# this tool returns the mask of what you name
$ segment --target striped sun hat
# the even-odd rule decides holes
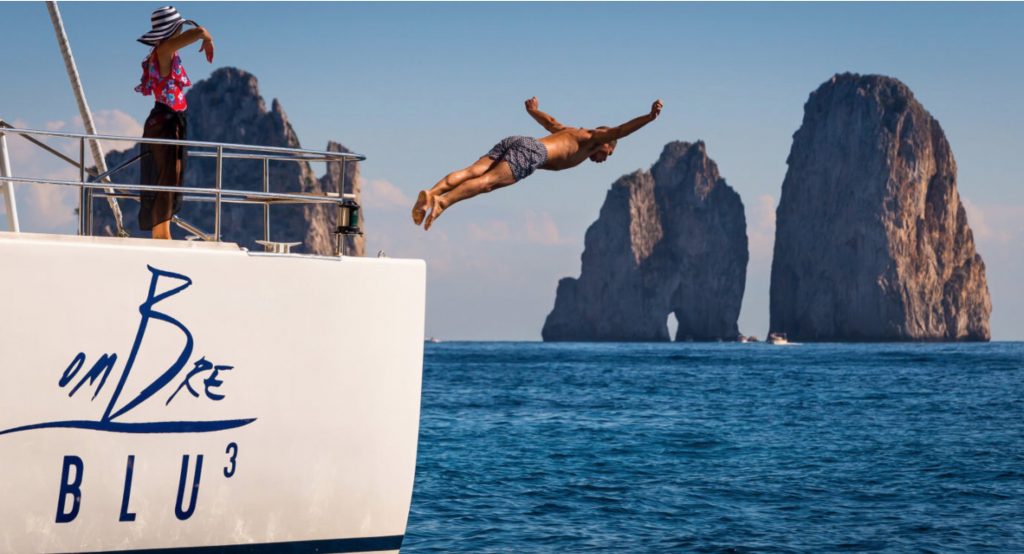
[[[141,43],[152,46],[156,46],[160,41],[174,34],[187,21],[183,19],[173,6],[167,6],[156,9],[152,14],[151,18],[152,30],[137,39]]]

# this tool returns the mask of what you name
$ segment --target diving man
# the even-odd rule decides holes
[[[579,128],[566,126],[538,108],[538,99],[534,97],[525,102],[526,111],[551,134],[539,139],[522,136],[511,136],[502,140],[487,154],[468,167],[449,174],[429,190],[420,191],[412,211],[414,224],[424,223],[425,231],[451,205],[474,196],[516,183],[534,172],[537,168],[556,171],[575,167],[587,159],[597,163],[605,161],[614,151],[618,140],[633,133],[659,116],[663,106],[659,99],[653,103],[650,112],[616,127]]]

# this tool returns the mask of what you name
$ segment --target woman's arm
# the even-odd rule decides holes
[[[175,52],[199,40],[203,41],[200,50],[205,52],[207,60],[212,63],[214,50],[212,35],[204,27],[197,27],[180,33],[161,42],[156,48],[160,69],[161,76],[167,76],[170,71],[171,63]]]

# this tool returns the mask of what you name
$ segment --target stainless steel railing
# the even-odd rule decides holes
[[[196,226],[176,217],[171,221],[203,240],[221,241],[221,204],[255,204],[263,206],[263,242],[270,243],[270,206],[277,204],[334,204],[337,211],[335,255],[344,255],[344,237],[360,233],[360,207],[354,195],[345,193],[345,167],[347,163],[365,160],[365,156],[359,154],[264,146],[109,135],[94,135],[16,128],[0,120],[0,134],[18,135],[79,170],[79,180],[72,180],[37,177],[3,176],[4,181],[16,183],[33,183],[76,187],[80,188],[79,234],[90,235],[92,227],[92,199],[99,198],[138,200],[136,193],[145,191],[182,193],[185,202],[214,202],[214,232],[205,234]],[[87,140],[104,140],[150,144],[175,145],[208,150],[188,150],[187,155],[191,157],[215,159],[214,187],[184,187],[134,184],[111,182],[110,177],[140,160],[143,154],[138,154],[102,174],[85,165],[85,145]],[[270,193],[269,161],[297,162],[335,162],[341,164],[341,181],[338,193]],[[225,189],[221,186],[224,160],[262,160],[262,191]],[[79,140],[79,155],[77,161],[43,142],[37,137],[57,137]],[[269,252],[274,248],[272,243],[266,247]]]

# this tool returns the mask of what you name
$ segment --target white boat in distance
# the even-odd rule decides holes
[[[778,345],[785,345],[789,344],[786,334],[779,332],[774,333],[770,333],[766,340],[769,344]]]
[[[220,166],[237,158],[306,161],[363,159],[351,154],[238,145],[58,133],[0,127],[8,140],[57,136],[81,142],[78,182],[0,173],[0,181],[79,187],[83,197],[79,236],[0,232],[0,484],[0,552],[345,552],[398,551],[404,537],[413,488],[418,437],[425,306],[425,262],[418,260],[349,257],[339,251],[359,209],[351,197],[225,190],[220,187]],[[201,241],[175,241],[89,236],[91,196],[129,198],[135,191],[168,189],[102,181],[103,175],[88,177],[84,143],[95,138],[182,144],[216,159],[217,180],[210,188],[186,188],[186,201],[203,197],[217,206],[213,232],[196,231]],[[300,256],[273,242],[258,254],[219,240],[220,205],[231,202],[254,204],[330,203],[338,206],[338,256]]]

